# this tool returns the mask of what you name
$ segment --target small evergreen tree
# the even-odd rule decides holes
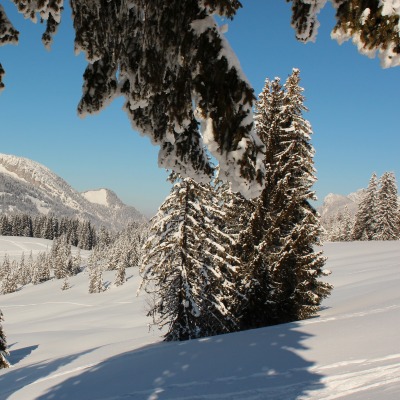
[[[377,202],[378,182],[377,177],[375,173],[373,173],[370,179],[368,187],[366,191],[365,195],[359,204],[355,219],[353,231],[353,240],[373,240],[376,230],[377,206]]]
[[[344,208],[342,219],[342,230],[341,228],[342,234],[342,240],[345,241],[351,241],[352,239],[352,235],[354,228],[354,222],[351,216],[348,208],[347,205]]]
[[[6,358],[9,354],[7,347],[6,336],[3,330],[2,324],[3,318],[3,314],[1,310],[0,311],[0,369],[10,367],[10,365]]]
[[[18,286],[17,266],[15,261],[10,262],[8,255],[5,255],[2,266],[1,279],[0,294],[7,294],[12,293],[16,291]]]
[[[89,278],[89,293],[99,293],[104,291],[104,285],[102,276],[103,270],[100,257],[101,255],[97,248],[94,248],[91,255],[88,260]]]
[[[34,263],[32,281],[33,284],[36,285],[44,282],[50,280],[51,271],[50,270],[48,261],[47,256],[45,252],[40,252],[37,256],[35,261]]]
[[[327,226],[327,228],[329,231],[328,235],[327,240],[332,241],[352,241],[353,239],[354,222],[346,205],[344,208],[343,212],[339,211],[334,217],[332,217]]]
[[[116,273],[115,280],[114,282],[115,286],[120,286],[124,284],[126,280],[126,269],[128,264],[127,263],[127,257],[125,256],[126,257],[121,257],[117,265],[116,269]]]
[[[397,240],[400,236],[399,227],[398,200],[397,186],[394,173],[389,172],[385,172],[382,176],[379,181],[380,186],[377,195],[378,200],[376,222],[375,233],[373,237],[374,240]]]
[[[31,250],[28,257],[27,262],[27,268],[29,272],[30,270],[30,274],[31,276],[33,281],[33,276],[35,263],[34,262],[32,250]]]
[[[66,276],[63,281],[63,283],[61,287],[61,290],[68,290],[71,286],[69,281],[69,277],[67,276]]]
[[[51,249],[51,256],[54,274],[55,278],[58,279],[63,279],[66,275],[67,274],[64,256],[64,252],[62,246],[62,241],[61,237],[59,238],[55,238],[53,241]]]
[[[97,245],[101,248],[106,248],[110,246],[112,242],[111,236],[104,226],[101,226],[100,229],[98,236]]]
[[[72,258],[72,269],[73,275],[75,275],[81,271],[81,267],[82,261],[81,252],[80,248],[78,248],[75,254]]]
[[[54,238],[51,253],[54,272],[54,276],[58,279],[62,279],[68,276],[74,275],[78,272],[74,267],[71,250],[71,246],[68,242],[67,236],[64,234],[58,238]]]
[[[25,261],[25,255],[26,254],[22,253],[19,264],[18,273],[19,279],[19,283],[24,286],[24,285],[30,284],[32,279],[31,272],[31,271]]]

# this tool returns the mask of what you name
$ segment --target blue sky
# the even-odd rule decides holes
[[[262,90],[265,78],[281,77],[284,81],[294,67],[300,68],[307,108],[311,110],[304,116],[311,122],[314,132],[312,143],[316,151],[315,162],[318,180],[315,186],[320,203],[329,192],[347,194],[367,185],[373,171],[379,176],[386,171],[393,171],[400,180],[400,130],[398,121],[400,84],[400,67],[382,70],[377,59],[370,59],[358,53],[356,47],[349,43],[340,46],[329,37],[334,24],[333,13],[329,5],[321,13],[321,25],[316,43],[303,44],[296,41],[290,23],[290,7],[284,0],[242,0],[243,6],[233,22],[229,22],[227,37],[256,93]],[[0,152],[29,158],[47,166],[79,191],[105,187],[113,190],[125,203],[133,205],[147,216],[153,215],[170,190],[166,172],[157,166],[158,149],[132,129],[125,113],[121,110],[122,100],[116,101],[100,114],[80,119],[75,111],[81,95],[82,77],[86,63],[82,55],[77,57],[73,53],[73,31],[68,6],[65,11],[62,24],[50,52],[43,48],[40,38],[45,26],[31,23],[15,12],[15,8],[8,0],[0,0],[20,33],[20,45],[0,47],[0,61],[6,70],[5,83],[7,88],[0,96]]]

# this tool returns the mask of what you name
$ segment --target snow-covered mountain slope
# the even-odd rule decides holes
[[[71,278],[72,289],[60,291],[61,281],[52,281],[36,286],[29,286],[17,292],[0,297],[0,305],[5,317],[3,325],[10,345],[12,369],[0,370],[0,400],[48,400],[52,399],[107,400],[127,399],[150,400],[318,400],[339,399],[362,400],[368,399],[397,400],[400,395],[400,349],[399,345],[400,323],[400,242],[356,242],[328,243],[323,248],[328,258],[327,267],[333,271],[328,280],[336,286],[331,297],[323,303],[324,308],[316,318],[299,322],[185,342],[163,343],[157,330],[147,329],[146,302],[144,296],[134,297],[140,281],[137,270],[129,270],[127,283],[120,287],[113,287],[101,294],[88,295],[88,276],[84,273]],[[113,282],[113,272],[105,277],[109,282]]]
[[[103,189],[92,190],[84,192],[82,194],[86,199],[92,203],[101,205],[106,206],[112,206],[117,207],[120,205],[119,204],[115,202],[116,197],[115,193],[112,192],[107,189],[101,188]]]
[[[87,191],[82,193],[82,196],[88,201],[96,206],[96,208],[103,210],[104,214],[109,215],[109,218],[114,221],[118,221],[122,225],[127,223],[125,222],[133,220],[143,222],[146,220],[144,216],[137,211],[134,207],[126,205],[122,202],[114,192],[108,189],[102,189]]]
[[[365,189],[361,189],[356,192],[352,193],[346,196],[344,195],[330,193],[324,198],[323,205],[317,209],[321,216],[322,221],[326,221],[331,217],[335,217],[339,212],[343,212],[346,206],[347,206],[350,215],[355,215],[357,211],[359,202],[361,201],[365,193]]]
[[[90,220],[96,226],[104,225],[108,228],[117,230],[126,225],[127,221],[134,220],[144,221],[144,217],[133,207],[124,205],[113,192],[105,190],[106,197],[110,199],[110,204],[97,204],[89,200],[82,194],[73,189],[68,183],[44,166],[34,161],[27,159],[10,155],[0,154],[0,211],[5,213],[16,212],[23,212],[33,214],[45,214],[52,213],[59,217],[81,218]]]

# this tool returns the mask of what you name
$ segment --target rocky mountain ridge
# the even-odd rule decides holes
[[[334,217],[339,213],[343,213],[346,206],[350,214],[354,216],[357,212],[358,206],[365,194],[365,189],[360,189],[355,192],[345,195],[330,193],[325,197],[322,205],[317,210],[321,216],[322,222],[332,217]]]
[[[104,226],[108,229],[116,231],[122,229],[129,221],[144,221],[145,217],[133,207],[124,204],[112,190],[102,188],[81,193],[71,187],[67,182],[40,163],[24,158],[11,155],[0,154],[0,212],[8,214],[19,212],[35,215],[40,214],[52,214],[59,217],[86,219],[96,226]],[[104,201],[96,201],[96,199],[104,199]]]

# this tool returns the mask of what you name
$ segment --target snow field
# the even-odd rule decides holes
[[[0,236],[0,262],[2,262],[5,255],[9,256],[10,261],[17,260],[15,261],[20,261],[23,252],[25,256],[25,261],[29,256],[31,251],[34,259],[35,259],[39,253],[46,252],[50,252],[52,245],[52,240],[38,238],[34,238],[11,236]],[[80,250],[81,256],[83,260],[87,259],[91,251],[84,250]],[[78,249],[73,246],[71,250],[73,256],[77,253]]]
[[[12,368],[0,371],[0,400],[63,399],[112,400],[116,399],[173,400],[296,400],[306,399],[397,400],[400,396],[400,242],[379,242],[326,243],[324,250],[332,275],[327,278],[335,287],[331,297],[324,301],[319,317],[299,322],[185,342],[163,343],[157,329],[148,329],[149,320],[146,316],[146,300],[144,296],[135,296],[140,280],[136,269],[128,269],[128,281],[122,287],[113,287],[114,272],[106,272],[103,279],[111,285],[105,293],[88,294],[88,276],[85,272],[70,278],[71,289],[60,291],[62,282],[53,280],[37,286],[29,285],[18,292],[0,296],[0,307],[4,314],[4,326],[11,354]],[[38,239],[27,239],[34,245]],[[0,242],[0,252],[6,246]]]

